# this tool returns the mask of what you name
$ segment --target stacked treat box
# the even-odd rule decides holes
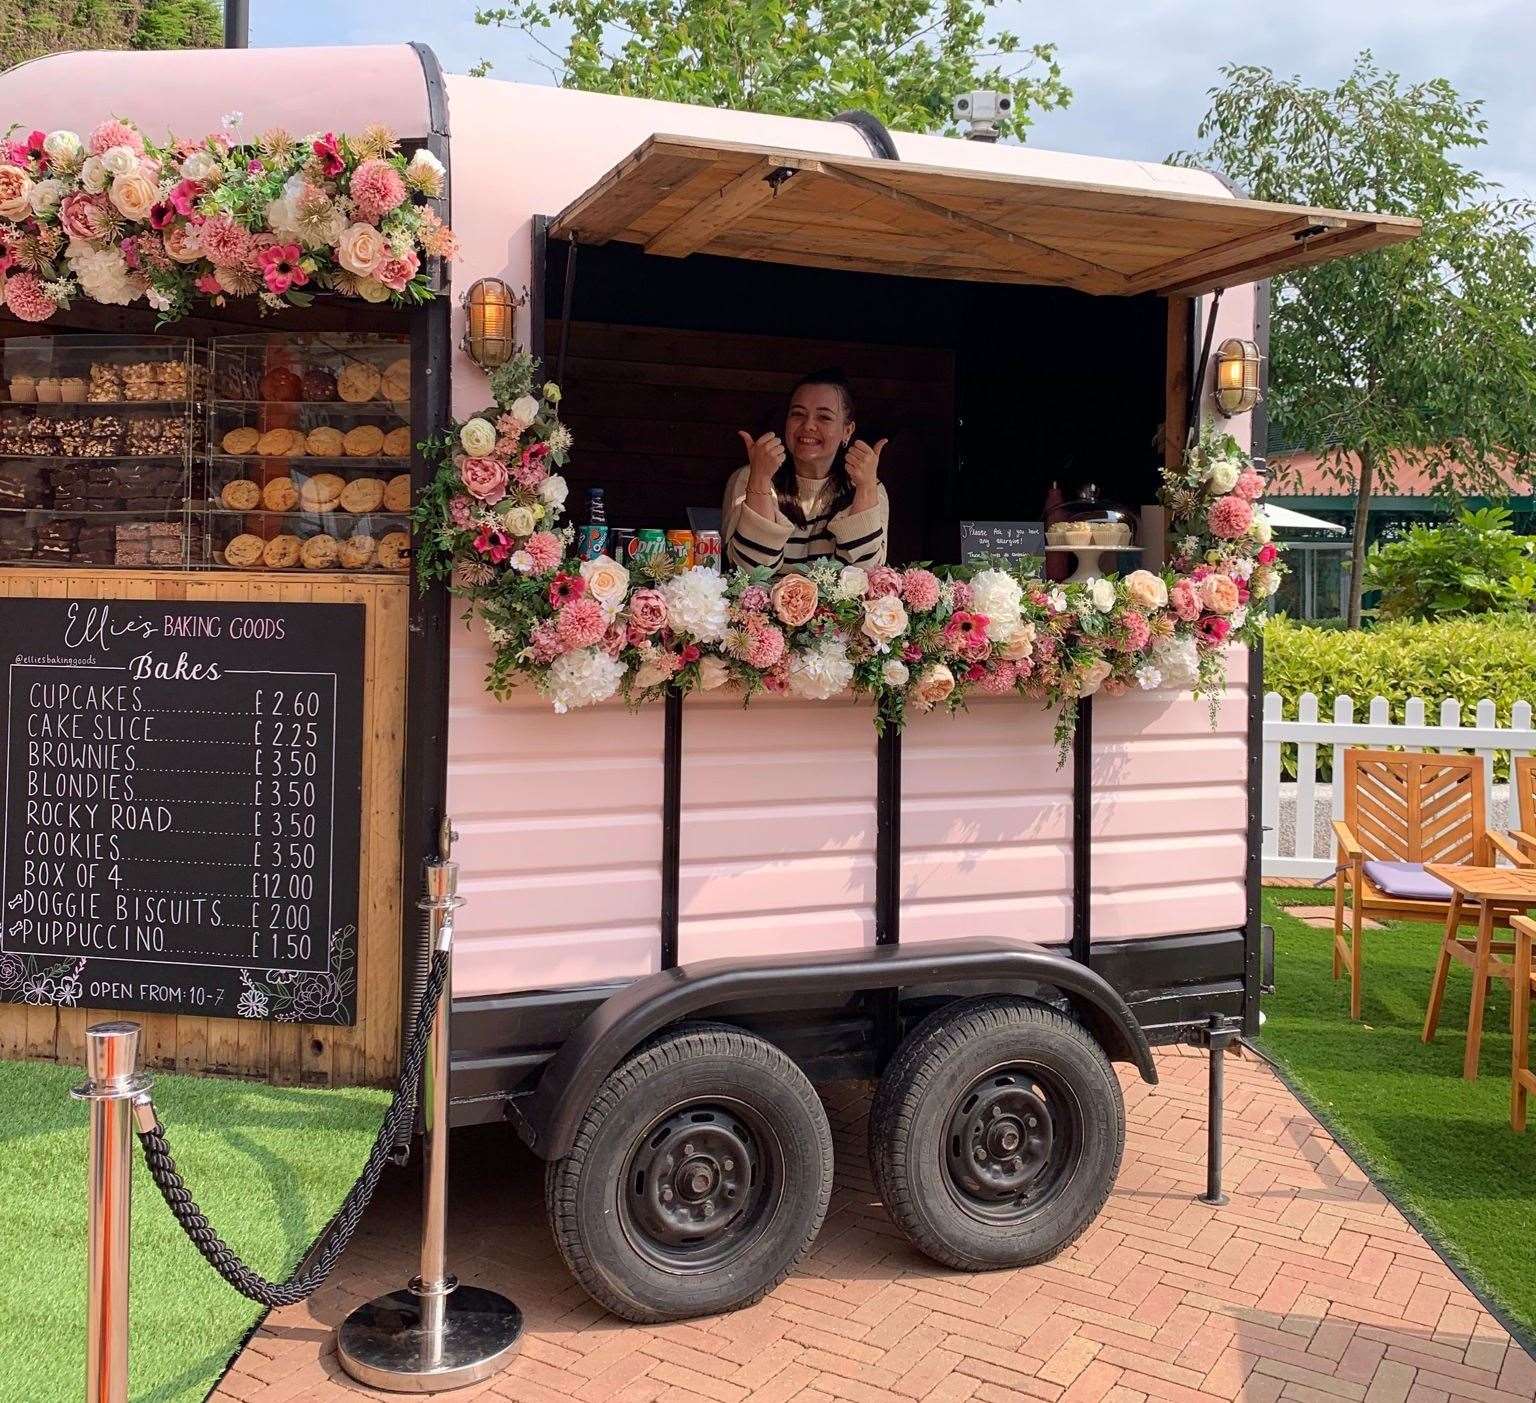
[[[207,501],[209,562],[239,569],[406,570],[409,564],[410,361],[408,344],[400,337],[317,334],[219,338],[212,343],[212,398],[209,404]]]
[[[190,565],[196,536],[187,515],[192,455],[199,447],[200,422],[192,412],[205,378],[189,341],[181,338],[60,335],[5,340],[0,358],[0,560],[99,565],[150,563],[147,557],[124,560],[118,550],[118,533],[125,527],[153,529],[159,544],[154,564]]]

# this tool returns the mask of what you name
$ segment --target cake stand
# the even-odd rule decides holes
[[[1129,545],[1088,545],[1082,546],[1048,545],[1043,548],[1048,553],[1071,553],[1077,556],[1077,567],[1064,583],[1085,583],[1109,573],[1104,558],[1124,554],[1140,554],[1142,548]]]

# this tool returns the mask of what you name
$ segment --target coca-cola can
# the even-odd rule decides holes
[[[694,533],[694,552],[696,564],[704,566],[717,571],[721,569],[722,547],[720,533],[712,530],[702,530]]]

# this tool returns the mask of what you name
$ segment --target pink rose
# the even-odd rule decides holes
[[[28,197],[32,182],[26,172],[16,165],[0,165],[0,218],[18,220],[26,217],[31,213]]]
[[[60,206],[60,221],[66,232],[73,238],[85,241],[95,241],[104,238],[111,222],[104,196],[76,193],[64,199]]]
[[[903,579],[901,573],[889,566],[881,565],[869,571],[868,595],[875,598],[898,594],[902,591]]]
[[[1278,555],[1278,548],[1271,543],[1265,543],[1257,553],[1257,563],[1261,566],[1266,566],[1274,562]]]
[[[1255,501],[1263,495],[1265,488],[1265,479],[1256,469],[1249,467],[1241,473],[1233,489],[1236,495],[1250,502]]]
[[[660,591],[652,588],[642,588],[631,594],[628,604],[628,615],[631,628],[646,636],[654,635],[667,623],[667,607],[665,597]]]
[[[1169,603],[1180,620],[1191,623],[1199,617],[1202,607],[1196,585],[1187,580],[1179,580],[1169,592]]]
[[[878,646],[887,646],[907,629],[909,620],[905,607],[897,595],[885,595],[865,601],[864,615],[860,628],[862,633]]]
[[[405,255],[387,258],[379,266],[374,276],[393,292],[402,292],[416,274],[419,267],[419,259],[413,251]]]
[[[110,189],[110,201],[126,219],[139,222],[147,220],[159,197],[157,185],[140,171],[117,176],[113,179]]]
[[[191,224],[172,224],[163,230],[162,239],[167,255],[176,262],[185,264],[199,261],[203,256],[199,227]]]
[[[941,597],[941,587],[937,576],[925,569],[914,568],[906,571],[901,578],[901,594],[909,608],[917,612],[926,612],[936,607]]]
[[[506,494],[508,482],[507,470],[505,464],[494,458],[467,458],[462,461],[460,473],[466,489],[470,494],[489,505],[499,502]]]
[[[814,616],[819,602],[819,592],[815,583],[806,576],[795,574],[788,574],[776,581],[770,591],[770,600],[773,611],[782,623],[791,628],[801,627]]]
[[[1201,599],[1206,609],[1215,614],[1228,615],[1237,608],[1240,602],[1237,588],[1228,576],[1220,574],[1212,574],[1201,583]]]

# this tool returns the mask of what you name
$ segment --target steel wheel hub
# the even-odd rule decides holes
[[[947,1125],[946,1160],[952,1184],[963,1196],[985,1205],[1011,1205],[1027,1192],[1050,1162],[1057,1137],[1050,1107],[1030,1076],[1022,1069],[1009,1068],[992,1072],[977,1081],[959,1098]]]

